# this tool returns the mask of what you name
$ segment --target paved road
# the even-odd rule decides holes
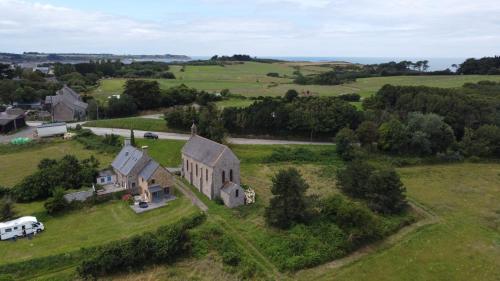
[[[242,138],[230,138],[232,137],[226,139],[229,143],[236,144],[261,145],[334,145],[330,142],[315,142],[301,141],[279,140],[264,139]],[[130,129],[105,128],[89,127],[85,126],[85,122],[79,122],[77,123],[72,123],[67,126],[74,128],[78,124],[79,124],[86,128],[91,130],[94,134],[104,136],[102,135],[111,134],[119,135],[125,137],[130,136]],[[152,132],[158,135],[159,139],[176,140],[188,140],[190,136],[189,134],[170,133],[164,132]],[[143,136],[146,131],[138,130],[134,130],[135,138],[143,138]],[[29,122],[28,125],[33,126],[40,125],[42,122]]]

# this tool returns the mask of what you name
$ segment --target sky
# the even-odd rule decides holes
[[[183,54],[193,56],[229,55],[241,53],[257,56],[369,57],[478,57],[500,55],[500,6],[498,0],[289,0],[126,0],[74,0],[70,1],[54,0],[0,0],[0,52],[14,52],[35,51],[52,53],[67,52],[130,54]]]

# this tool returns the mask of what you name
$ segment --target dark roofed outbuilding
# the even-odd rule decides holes
[[[13,131],[17,130],[26,126],[25,118],[25,114],[10,114],[5,112],[1,112],[3,113],[0,113],[0,134],[6,134],[12,131]]]

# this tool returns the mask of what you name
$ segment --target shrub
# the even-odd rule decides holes
[[[187,230],[196,226],[205,220],[205,214],[199,214],[175,224],[158,228],[156,232],[149,232],[126,239],[109,243],[99,247],[83,250],[83,255],[86,257],[77,268],[78,273],[84,278],[94,278],[112,273],[136,269],[148,264],[171,262],[184,253],[189,246],[188,239]]]
[[[69,207],[69,204],[64,197],[65,193],[63,188],[56,188],[53,193],[53,197],[49,198],[44,204],[45,209],[46,209],[49,214],[55,214],[61,212],[65,210]]]
[[[13,208],[13,204],[11,199],[7,197],[4,197],[0,199],[0,220],[5,220],[9,219],[13,217],[15,213]]]

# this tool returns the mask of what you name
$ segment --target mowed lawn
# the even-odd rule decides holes
[[[141,214],[137,214],[131,210],[127,203],[118,201],[97,205],[92,207],[74,211],[55,217],[45,215],[42,201],[28,204],[16,204],[17,215],[37,215],[38,219],[44,223],[46,230],[32,239],[19,239],[15,242],[7,241],[0,242],[1,253],[0,258],[0,264],[10,263],[35,258],[76,251],[83,247],[88,247],[106,243],[156,229],[161,226],[176,222],[182,218],[196,213],[198,209],[192,205],[189,200],[182,196],[171,202],[167,206]]]
[[[462,164],[413,167],[399,169],[410,197],[428,208],[439,217],[439,222],[425,227],[408,235],[404,240],[391,247],[370,255],[353,264],[337,269],[330,269],[326,265],[299,273],[296,277],[302,280],[457,280],[472,281],[500,280],[500,164]]]
[[[184,84],[197,89],[212,92],[218,92],[224,89],[229,89],[232,93],[239,94],[249,97],[266,96],[282,96],[290,89],[295,89],[300,92],[309,91],[320,96],[333,96],[348,93],[358,93],[365,97],[374,93],[385,84],[404,85],[420,85],[449,88],[454,87],[460,87],[465,83],[485,80],[500,81],[500,75],[492,76],[471,75],[463,76],[405,76],[362,78],[353,83],[333,86],[309,85],[301,85],[293,84],[293,73],[296,69],[294,64],[284,63],[263,63],[248,62],[241,64],[227,65],[223,67],[219,66],[186,66],[182,73],[181,66],[172,66],[171,70],[175,75],[177,79],[155,79],[160,82],[160,87],[165,89],[174,86]],[[101,100],[106,100],[111,95],[122,93],[126,79],[106,79],[101,81],[99,87],[90,93]],[[332,70],[327,66],[314,65],[301,67],[301,72],[305,74],[318,73]],[[241,106],[249,105],[248,101],[240,100],[232,100],[220,104],[221,107],[236,105]],[[270,72],[277,72],[281,77],[267,77]]]
[[[58,159],[69,154],[74,155],[80,159],[88,158],[92,155],[100,161],[101,167],[107,167],[111,162],[114,156],[93,151],[84,149],[82,145],[75,141],[55,141],[42,144],[38,144],[21,151],[1,153],[0,156],[0,186],[6,186],[11,187],[20,182],[25,177],[31,174],[37,170],[37,166],[41,160],[45,158]]]

